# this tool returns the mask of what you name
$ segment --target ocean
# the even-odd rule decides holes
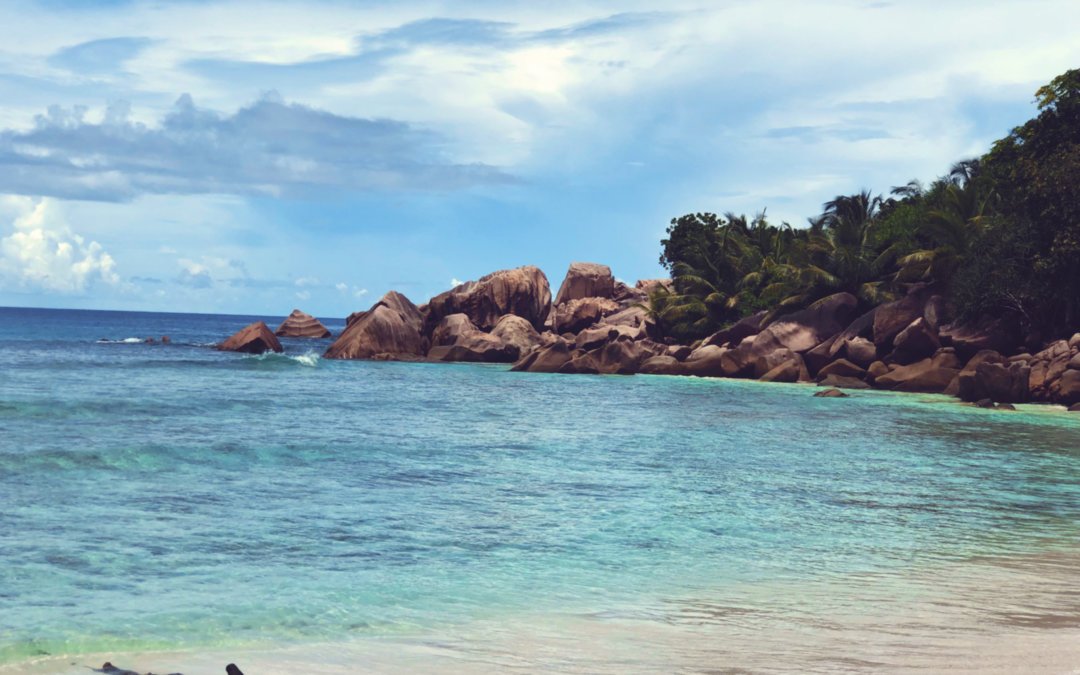
[[[105,662],[154,672],[221,673],[230,660],[251,673],[460,672],[844,672],[958,669],[1007,672],[1019,664],[1061,673],[1080,666],[1080,416],[1051,406],[1020,406],[1016,412],[977,409],[940,396],[858,391],[846,399],[813,398],[813,386],[657,376],[575,376],[513,373],[504,365],[363,362],[320,359],[330,340],[284,339],[285,355],[252,356],[217,352],[211,346],[258,317],[0,308],[0,673],[82,673]],[[166,334],[172,344],[145,344]],[[336,335],[345,324],[324,321]]]

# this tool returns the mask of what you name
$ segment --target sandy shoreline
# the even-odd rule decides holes
[[[877,574],[831,579],[813,588],[783,582],[716,593],[706,600],[669,599],[647,609],[621,608],[590,615],[548,614],[521,615],[478,621],[437,634],[387,637],[364,637],[347,641],[263,648],[223,649],[52,657],[0,667],[2,675],[76,675],[109,660],[119,666],[157,674],[220,675],[228,662],[236,662],[247,675],[267,675],[434,672],[456,674],[520,672],[583,673],[760,672],[1080,673],[1080,553],[1071,551],[973,560],[905,574]]]

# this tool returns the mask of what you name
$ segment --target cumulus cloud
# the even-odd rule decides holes
[[[451,190],[481,184],[513,181],[511,177],[490,165],[457,163],[444,155],[441,136],[399,121],[342,116],[298,104],[287,103],[273,92],[230,115],[199,107],[185,94],[154,127],[131,120],[130,107],[122,101],[108,105],[99,121],[89,120],[87,107],[50,106],[45,114],[36,115],[32,129],[0,131],[0,189],[8,192],[90,200],[123,201],[144,194],[228,193],[249,195],[308,196],[328,191],[418,190]]]
[[[71,230],[53,200],[7,196],[0,199],[0,211],[14,214],[10,233],[0,239],[0,286],[23,288],[62,293],[80,293],[97,284],[119,286],[121,282],[113,259],[97,241],[88,241]]]

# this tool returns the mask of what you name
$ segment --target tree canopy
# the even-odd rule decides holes
[[[750,313],[763,310],[774,313],[801,308],[826,295],[840,291],[852,292],[866,308],[900,296],[914,284],[928,285],[948,297],[961,320],[1011,313],[1029,330],[1048,336],[1080,328],[1080,70],[1069,70],[1035,92],[1039,114],[998,141],[985,156],[958,162],[927,187],[915,179],[892,189],[887,198],[866,190],[829,199],[804,228],[769,222],[764,211],[751,218],[734,214],[695,213],[671,219],[659,261],[673,275],[673,290],[662,288],[655,292],[648,305],[662,331],[681,339],[700,338]]]

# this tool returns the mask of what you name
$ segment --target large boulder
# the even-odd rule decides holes
[[[662,289],[669,291],[674,291],[674,282],[670,279],[652,279],[638,280],[635,284],[635,289],[643,293],[647,296],[656,291]]]
[[[1070,406],[1075,404],[1080,403],[1080,370],[1069,369],[1062,375],[1058,381],[1056,396],[1059,403]]]
[[[760,332],[754,339],[752,347],[758,356],[782,347],[801,353],[810,350],[843,331],[848,324],[858,304],[857,298],[848,293],[838,293],[819,300],[806,309],[779,317]]]
[[[970,365],[960,373],[958,383],[958,396],[965,401],[976,401],[987,398],[996,402],[1019,403],[1029,401],[1029,387],[1030,367],[1021,363],[1008,364],[983,361],[970,370]]]
[[[504,342],[517,348],[518,352],[523,355],[545,343],[544,339],[527,320],[513,314],[507,314],[500,318],[498,322],[491,332],[493,336],[500,339]]]
[[[744,317],[735,323],[705,338],[701,344],[723,346],[729,344],[738,345],[744,338],[758,334],[761,330],[763,321],[767,313],[766,311],[761,311],[754,314]]]
[[[439,361],[495,362],[506,363],[514,362],[518,358],[520,351],[517,346],[511,344],[494,335],[478,330],[463,312],[444,317],[434,329],[431,338],[432,345],[427,354],[428,360]],[[531,325],[525,323],[531,330]]]
[[[460,335],[453,344],[432,346],[426,357],[431,361],[462,362],[512,363],[517,360],[519,353],[517,347],[506,343],[492,335],[478,330],[474,330]]]
[[[877,360],[877,352],[876,347],[873,342],[865,338],[859,337],[855,337],[846,341],[845,347],[843,353],[848,360],[860,366],[865,368]]]
[[[1018,322],[1013,317],[984,317],[983,319],[970,323],[955,323],[940,327],[939,334],[943,345],[952,346],[963,356],[970,356],[982,350],[992,350],[1005,354],[1014,354],[1023,341]]]
[[[556,306],[554,326],[555,330],[560,333],[576,333],[595,324],[605,317],[618,311],[619,307],[613,300],[595,297],[575,299]]]
[[[919,317],[900,332],[894,339],[893,361],[900,363],[910,363],[933,355],[941,346],[937,334],[923,317]]]
[[[424,341],[421,335],[421,318],[418,310],[405,296],[392,291],[381,299],[370,309],[346,328],[325,353],[326,358],[345,359],[397,359],[423,356],[425,349]]]
[[[683,362],[683,369],[686,374],[702,377],[719,377],[725,375],[723,360],[729,350],[713,345],[707,345],[694,350]]]
[[[792,352],[788,352],[789,357],[781,361],[767,372],[760,376],[760,380],[766,382],[785,382],[789,383],[809,380],[809,375],[807,372],[801,356]]]
[[[560,305],[571,300],[593,297],[612,299],[615,291],[615,280],[608,266],[596,263],[574,262],[570,266],[557,294],[555,304]]]
[[[245,327],[218,345],[217,350],[259,354],[270,351],[281,353],[283,349],[278,339],[263,321],[258,321]]]
[[[768,373],[777,367],[785,363],[795,361],[801,367],[803,362],[801,357],[792,351],[786,348],[781,348],[760,356],[755,360],[753,373],[755,377],[761,379]]]
[[[648,320],[647,313],[645,309],[639,306],[630,306],[605,316],[601,320],[602,325],[617,326],[621,325],[633,328],[644,327]]]
[[[537,330],[543,330],[543,325],[551,309],[551,294],[547,279],[541,270],[532,265],[519,268],[494,272],[474,281],[467,282],[434,297],[428,303],[424,332],[430,332],[446,316],[457,313],[464,313],[477,328],[483,331],[491,331],[503,315],[514,314],[526,320]]]
[[[290,314],[280,325],[275,332],[276,336],[306,338],[327,338],[331,336],[331,332],[320,322],[314,317],[295,308]]]
[[[598,367],[599,372],[605,374],[634,374],[638,371],[643,361],[659,354],[661,347],[653,345],[644,341],[615,340],[590,353]]]
[[[559,372],[560,368],[572,359],[570,344],[560,338],[548,346],[533,351],[523,357],[512,366],[511,371],[517,371],[551,373]]]
[[[924,317],[926,301],[925,293],[919,292],[913,292],[899,300],[878,306],[873,316],[873,342],[881,349],[886,350],[891,347],[897,335],[917,319]]]
[[[455,313],[442,318],[432,331],[430,341],[432,346],[446,346],[455,344],[464,335],[478,330],[465,313]]]
[[[819,386],[836,388],[859,389],[869,389],[870,385],[858,378],[834,374],[830,374],[819,380]]]
[[[896,391],[938,393],[944,392],[960,372],[955,360],[955,355],[950,355],[951,359],[937,356],[924,359],[913,364],[897,367],[889,372],[875,378],[875,386]]]
[[[865,377],[866,373],[865,369],[845,359],[838,359],[838,360],[826,366],[819,371],[818,378],[823,379],[831,375],[861,379]]]
[[[674,375],[681,375],[685,374],[685,369],[682,363],[672,356],[666,355],[657,355],[649,358],[642,362],[638,372],[645,374]]]
[[[593,353],[579,350],[572,352],[570,360],[565,363],[557,372],[563,374],[600,374],[600,367]]]

